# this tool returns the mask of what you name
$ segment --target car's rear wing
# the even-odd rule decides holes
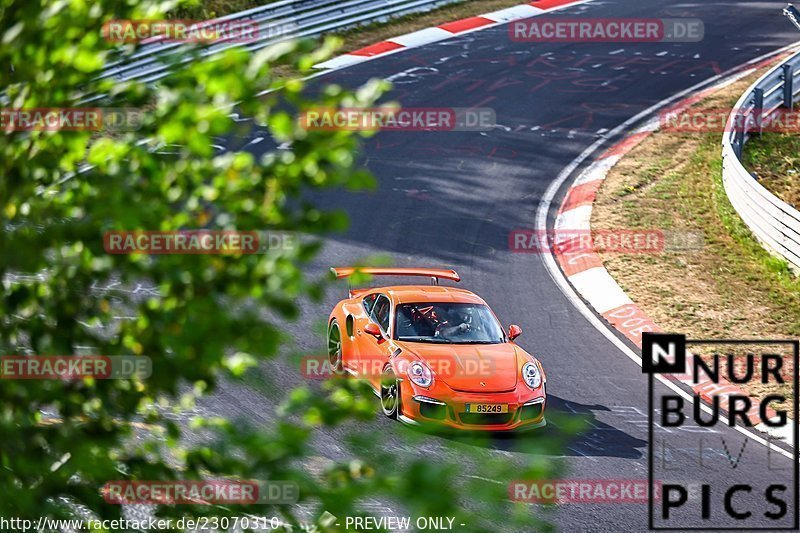
[[[438,285],[440,279],[445,279],[457,282],[461,280],[457,272],[451,269],[419,268],[404,268],[400,267],[384,268],[365,267],[361,268],[357,267],[333,267],[331,270],[337,278],[342,278],[349,277],[356,272],[377,276],[404,276],[427,277],[431,279],[432,285]],[[351,298],[354,292],[351,286],[350,290]]]

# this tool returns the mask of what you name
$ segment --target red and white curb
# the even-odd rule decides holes
[[[564,252],[556,251],[555,257],[564,274],[576,291],[615,329],[641,349],[643,332],[663,332],[652,319],[634,303],[606,270],[599,255],[593,251]],[[610,148],[578,176],[567,191],[556,217],[554,227],[555,231],[591,231],[591,217],[593,205],[598,191],[609,172],[620,160],[654,132],[658,130],[660,121],[656,118],[635,131]],[[714,396],[720,397],[720,406],[727,411],[731,394],[744,394],[742,389],[721,377],[719,383],[713,382],[706,376],[696,383],[690,373],[674,377],[677,381],[689,387],[706,402],[710,402]],[[666,112],[679,112],[701,101],[717,91],[756,71],[763,64],[758,64],[719,84],[715,85],[681,101]],[[781,428],[774,428],[762,423],[754,428],[794,447],[793,432],[789,424]],[[759,405],[755,404],[748,413],[749,417],[759,419]],[[693,368],[692,355],[687,353],[687,368]],[[769,408],[766,415],[771,419],[776,413]],[[772,63],[776,59],[770,59],[767,63]]]
[[[459,35],[496,26],[513,21],[534,17],[570,6],[587,2],[592,0],[539,0],[524,4],[514,6],[489,13],[442,24],[389,39],[331,59],[315,65],[315,69],[339,69],[414,47],[418,47],[447,39]]]

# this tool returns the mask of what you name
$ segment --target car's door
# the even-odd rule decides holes
[[[372,349],[372,344],[369,340],[370,335],[364,333],[364,328],[371,320],[370,315],[373,308],[378,297],[378,293],[372,293],[364,296],[361,302],[361,308],[357,310],[354,316],[355,336],[355,349],[350,359],[345,363],[347,367],[360,374],[364,374],[367,369],[361,368],[361,352],[365,353]]]
[[[365,349],[360,355],[361,358],[360,363],[366,370],[370,378],[374,383],[378,383],[380,378],[384,363],[388,360],[388,352],[390,345],[388,341],[390,338],[390,329],[392,308],[390,299],[384,294],[378,294],[377,298],[370,312],[370,320],[378,325],[384,337],[382,340],[365,333],[362,336],[366,338],[365,343]]]

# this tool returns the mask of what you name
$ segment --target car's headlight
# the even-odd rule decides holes
[[[528,386],[532,389],[536,389],[540,387],[542,382],[541,374],[537,365],[533,362],[526,362],[522,369],[522,375],[523,379]]]
[[[427,388],[433,383],[433,377],[430,368],[420,362],[416,361],[409,366],[407,373],[410,380],[417,385],[422,387]]]

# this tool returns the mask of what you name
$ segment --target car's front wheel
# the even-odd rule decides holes
[[[396,376],[392,368],[388,366],[383,372],[381,378],[381,394],[380,394],[382,410],[386,416],[393,419],[397,419],[400,409],[400,381]]]
[[[331,323],[328,330],[328,355],[330,364],[333,371],[339,373],[342,369],[342,345],[340,328],[336,319],[334,319]]]

